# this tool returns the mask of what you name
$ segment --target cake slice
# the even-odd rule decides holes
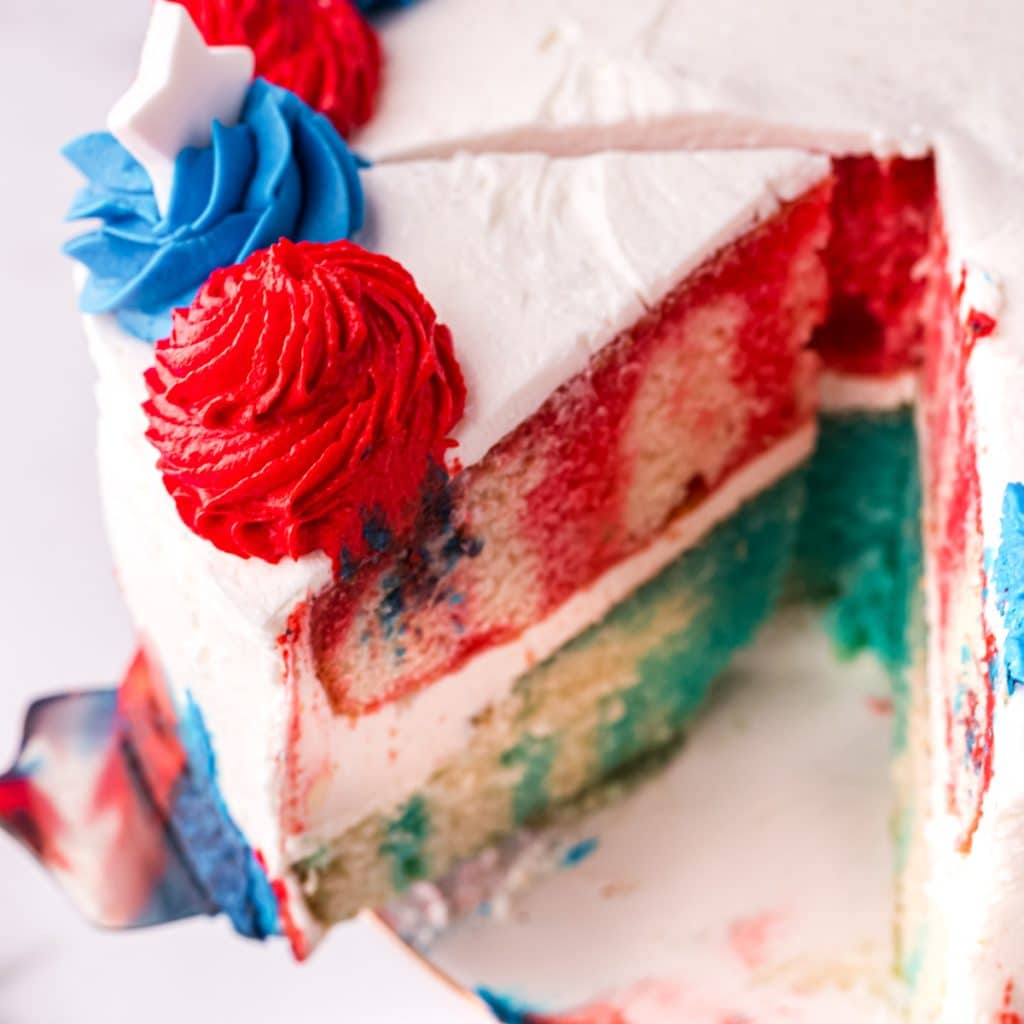
[[[778,590],[801,508],[800,468],[812,451],[815,359],[806,346],[827,305],[822,259],[831,182],[826,160],[787,152],[611,155],[561,160],[532,156],[472,157],[374,168],[363,174],[368,216],[359,242],[402,261],[451,331],[468,395],[451,474],[407,535],[351,567],[318,553],[272,563],[221,551],[186,528],[161,480],[142,408],[153,351],[102,316],[86,320],[99,373],[101,476],[119,577],[142,636],[179,692],[198,703],[211,736],[226,805],[275,875],[294,877],[318,920],[336,920],[437,872],[678,735],[731,651],[750,637]]]
[[[427,0],[380,23],[388,65],[377,113],[355,138],[377,165],[364,172],[330,128],[287,91],[248,79],[254,55],[206,48],[195,30],[146,45],[149,59],[198,74],[142,75],[117,129],[128,156],[105,139],[74,151],[89,178],[114,177],[117,188],[88,190],[75,211],[105,225],[70,248],[92,271],[84,296],[100,379],[102,472],[116,559],[145,644],[167,670],[180,703],[195,699],[210,730],[227,807],[267,863],[299,947],[324,923],[437,874],[489,841],[562,806],[680,734],[721,666],[765,614],[791,559],[803,591],[826,597],[843,648],[879,651],[894,677],[902,973],[913,982],[915,1020],[1015,1019],[1021,1009],[1021,736],[1021,498],[1019,256],[1015,9],[947,4],[941,17],[877,0],[843,9],[741,4],[530,2],[478,16],[475,0]],[[151,86],[165,100],[154,167],[147,106]],[[981,64],[1005,92],[963,102]],[[121,330],[166,323],[170,335],[151,350]],[[183,25],[177,4],[157,4],[155,18]],[[237,118],[224,96],[246,94]]]

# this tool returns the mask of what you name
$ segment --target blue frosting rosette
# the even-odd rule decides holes
[[[186,147],[176,158],[171,193],[165,213],[159,209],[150,178],[140,163],[109,132],[93,133],[71,142],[62,152],[89,180],[69,210],[68,220],[99,219],[100,226],[67,242],[63,250],[86,267],[89,273],[78,303],[85,313],[113,313],[125,330],[149,342],[169,335],[173,308],[188,305],[214,269],[238,263],[279,240],[327,242],[351,237],[363,224],[364,204],[357,160],[330,122],[289,91],[257,78],[250,88],[237,125],[227,127],[214,120],[210,147]]]

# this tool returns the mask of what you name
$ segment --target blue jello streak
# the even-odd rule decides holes
[[[997,608],[1003,617],[1006,633],[1004,648],[1005,668],[1008,692],[1012,694],[1019,688],[1024,687],[1024,482],[1010,482],[1004,494],[1001,524],[1001,540],[991,573]]]
[[[68,220],[99,219],[100,226],[67,242],[63,250],[87,269],[88,275],[78,303],[84,313],[114,313],[125,330],[150,342],[170,334],[172,309],[188,305],[214,269],[242,262],[251,254],[280,240],[328,242],[351,237],[363,224],[364,200],[358,172],[359,162],[329,121],[289,91],[257,78],[250,88],[238,123],[228,128],[214,120],[210,147],[185,147],[176,159],[171,195],[165,212],[159,209],[147,171],[109,132],[88,134],[67,145],[63,153],[89,180],[69,210]]]

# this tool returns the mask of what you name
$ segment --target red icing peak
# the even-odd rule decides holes
[[[257,74],[300,95],[310,106],[328,116],[340,133],[346,136],[369,120],[373,114],[381,80],[382,58],[378,37],[350,0],[176,0],[186,7],[209,45],[245,44],[254,50]]]
[[[189,309],[175,311],[171,337],[155,345],[155,365],[147,371],[149,438],[160,452],[158,467],[186,525],[224,551],[274,562],[322,549],[336,561],[357,560],[410,532],[433,467],[443,467],[449,436],[464,411],[465,388],[449,335],[403,266],[349,242],[294,244],[284,240],[237,265],[214,272]]]

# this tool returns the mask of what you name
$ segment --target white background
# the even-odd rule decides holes
[[[0,769],[14,755],[25,705],[31,697],[77,685],[115,681],[132,649],[132,632],[116,588],[101,522],[94,468],[92,372],[71,296],[69,263],[58,250],[69,231],[61,219],[79,181],[59,157],[59,146],[77,134],[102,128],[106,112],[132,79],[150,0],[0,0],[0,472]],[[25,852],[0,832],[0,1024],[76,1024],[133,1022],[330,1020],[353,1024],[381,1021],[453,1024],[465,1013],[372,932],[360,925],[338,928],[309,964],[296,968],[282,942],[261,946],[235,939],[224,921],[191,921],[146,933],[99,934],[78,920],[71,906]]]

